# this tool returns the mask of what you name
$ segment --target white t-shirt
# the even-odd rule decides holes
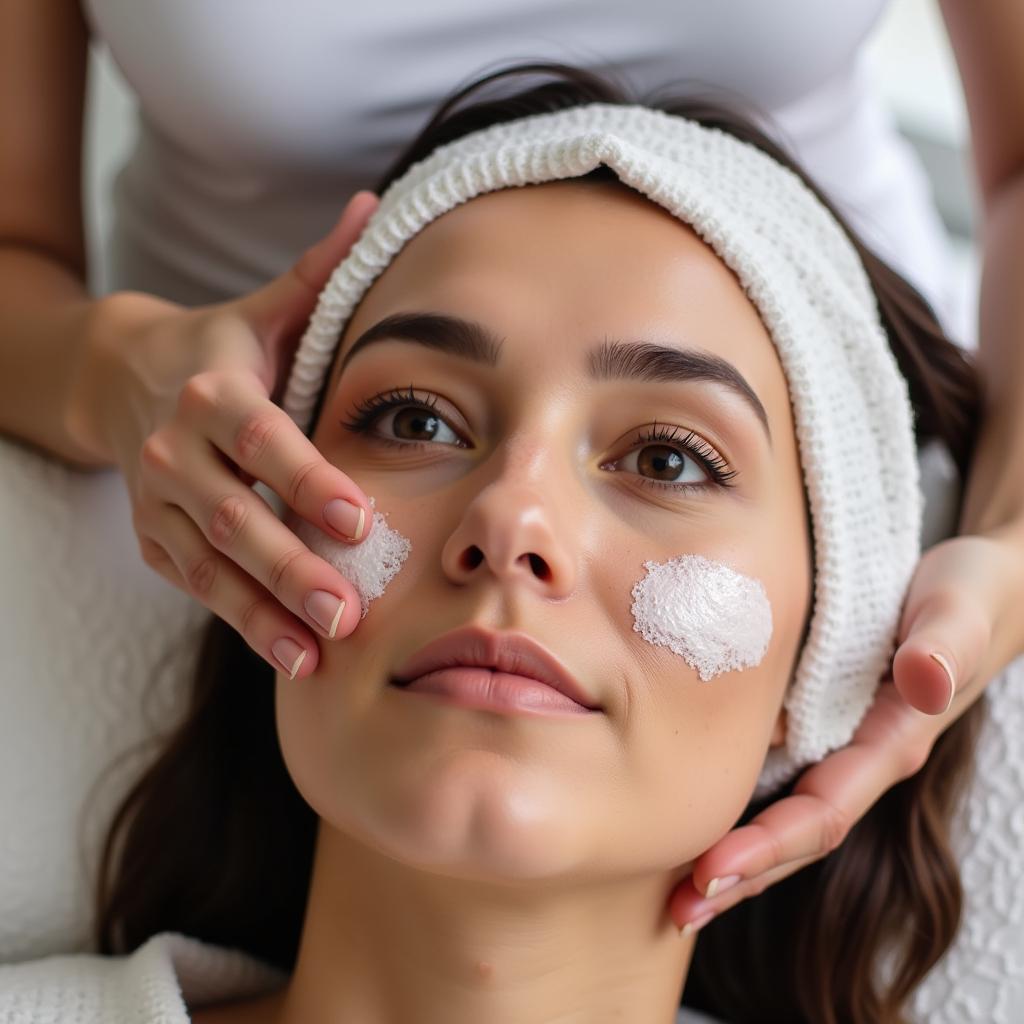
[[[454,0],[378,0],[372,3],[299,0],[285,8],[273,0],[81,0],[88,19],[139,98],[139,142],[115,180],[109,278],[113,289],[138,289],[190,305],[219,301],[250,291],[281,273],[334,224],[350,195],[371,186],[451,90],[512,61],[544,59],[615,71],[643,93],[675,82],[686,92],[688,79],[752,99],[775,119],[798,158],[864,238],[920,288],[953,335],[963,318],[948,238],[933,203],[923,168],[872,88],[862,44],[884,11],[886,0],[771,0],[488,0],[483,4]]]
[[[279,989],[287,982],[287,974],[242,952],[213,945],[176,932],[160,932],[127,956],[106,956],[91,954],[57,955],[17,964],[0,964],[0,1020],[5,1024],[188,1024],[189,1012],[220,1001],[253,998]],[[710,1017],[681,1008],[676,1024],[716,1024]]]

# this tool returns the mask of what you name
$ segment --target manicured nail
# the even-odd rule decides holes
[[[285,670],[289,672],[291,678],[293,680],[307,652],[302,646],[290,638],[285,637],[277,640],[272,646],[272,652]]]
[[[359,506],[342,499],[332,499],[324,508],[323,515],[326,522],[338,532],[352,540],[358,541],[362,537],[365,520],[365,510]]]
[[[697,932],[715,916],[715,912],[711,911],[701,916],[691,922],[687,922],[679,931],[680,938],[684,939]]]
[[[936,652],[931,652],[930,657],[938,663],[943,669],[948,677],[949,687],[949,696],[945,707],[941,713],[942,714],[949,710],[955,694],[955,679],[951,668],[944,656]]]
[[[706,898],[711,899],[717,894],[724,892],[736,884],[741,880],[742,876],[738,875],[732,875],[719,878],[712,878],[707,887],[706,892]]]
[[[314,590],[309,593],[304,603],[305,609],[309,616],[328,633],[330,638],[334,639],[339,620],[347,603],[333,594],[320,590]]]

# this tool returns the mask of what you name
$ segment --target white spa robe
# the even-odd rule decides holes
[[[140,289],[192,306],[249,292],[287,269],[305,248],[326,234],[355,190],[371,187],[449,91],[498,66],[524,59],[550,59],[597,68],[610,65],[643,92],[684,78],[729,90],[762,106],[781,128],[797,156],[862,236],[920,288],[952,335],[966,318],[948,240],[919,161],[873,89],[862,45],[884,11],[887,0],[728,0],[431,0],[376,0],[372,3],[299,0],[285,6],[273,0],[82,0],[94,34],[104,41],[139,100],[139,141],[115,181],[109,277],[111,289]]]

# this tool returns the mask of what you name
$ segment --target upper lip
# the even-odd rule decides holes
[[[557,690],[581,705],[593,710],[602,710],[601,706],[592,700],[577,680],[553,654],[526,634],[517,632],[495,632],[479,626],[471,625],[451,631],[432,641],[413,654],[398,670],[393,681],[403,684],[437,669],[458,666],[479,666],[533,678]]]

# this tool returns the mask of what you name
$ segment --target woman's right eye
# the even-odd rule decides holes
[[[431,410],[416,406],[404,406],[385,413],[374,420],[375,430],[390,431],[391,435],[384,435],[383,440],[392,440],[396,437],[409,442],[421,442],[438,441],[459,446],[465,446],[461,440],[444,420]],[[390,427],[386,426],[390,420]]]
[[[362,434],[396,447],[414,446],[435,441],[455,447],[469,447],[433,408],[436,400],[415,398],[411,385],[408,393],[396,392],[376,396],[367,401],[358,403],[348,421],[341,421],[341,425],[352,432]]]

